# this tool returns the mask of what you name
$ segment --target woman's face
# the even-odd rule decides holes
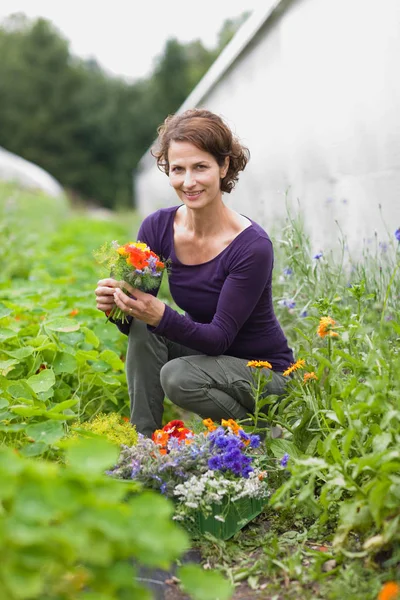
[[[206,152],[187,142],[177,142],[173,141],[170,145],[168,153],[169,171],[169,179],[177,194],[180,199],[188,208],[195,209],[203,208],[221,200],[222,194],[220,188],[220,181],[226,174],[229,163],[229,158],[226,158],[225,165],[221,168],[212,154]]]

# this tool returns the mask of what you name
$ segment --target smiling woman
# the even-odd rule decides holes
[[[96,290],[98,308],[106,312],[116,306],[128,314],[128,323],[118,325],[129,337],[126,371],[131,403],[131,420],[140,433],[149,436],[162,425],[163,403],[165,394],[173,403],[204,418],[245,420],[255,409],[252,393],[252,371],[247,365],[249,360],[267,360],[273,368],[262,394],[283,396],[287,379],[282,374],[293,361],[293,355],[273,310],[272,289],[273,248],[269,236],[257,223],[227,207],[223,200],[223,193],[230,193],[249,159],[249,151],[241,145],[221,117],[207,110],[193,109],[178,115],[169,116],[158,130],[159,136],[152,153],[160,169],[165,172],[181,203],[177,206],[156,211],[144,220],[138,232],[138,240],[145,243],[170,264],[169,284],[172,297],[185,314],[179,314],[157,298],[157,291],[145,293],[124,283],[131,296],[122,292],[117,281],[110,279],[100,281]]]

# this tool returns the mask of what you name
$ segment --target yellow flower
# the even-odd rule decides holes
[[[249,367],[252,367],[260,369],[263,368],[272,369],[272,366],[268,361],[252,360],[247,363],[248,368]]]
[[[388,581],[390,582],[385,583],[380,592],[378,596],[378,600],[397,600],[400,596],[400,587],[397,583],[393,581]]]
[[[332,317],[327,316],[320,319],[319,325],[317,329],[317,335],[323,338],[323,337],[327,336],[332,337],[338,337],[338,333],[332,330],[336,325],[336,321],[331,318]]]
[[[146,243],[136,242],[130,242],[129,245],[139,249],[143,251],[149,250],[148,249],[148,247]]]
[[[211,418],[207,418],[209,419],[204,419],[202,422],[205,426],[210,432],[215,430],[217,427],[214,423]]]
[[[120,246],[117,250],[118,254],[122,255],[123,256],[128,254],[124,246]]]
[[[312,380],[318,380],[318,378],[315,373],[316,372],[307,372],[304,374],[303,381],[305,383],[306,383]]]
[[[283,372],[283,375],[286,376],[299,369],[303,368],[305,364],[305,360],[301,359],[300,359],[293,364],[287,369]]]

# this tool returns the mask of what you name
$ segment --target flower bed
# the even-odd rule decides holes
[[[212,533],[215,537],[226,539],[230,537],[262,511],[269,494],[265,472],[262,467],[265,457],[260,448],[260,436],[248,434],[233,420],[222,420],[220,427],[208,419],[203,421],[204,429],[196,434],[184,426],[182,421],[171,421],[161,430],[154,432],[152,440],[138,434],[138,443],[134,447],[123,446],[118,463],[108,474],[113,477],[138,481],[146,487],[156,489],[174,501],[175,507],[174,519],[181,522],[193,534]]]

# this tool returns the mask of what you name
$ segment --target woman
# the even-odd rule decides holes
[[[251,389],[252,373],[247,364],[249,360],[268,360],[272,366],[272,376],[263,394],[283,394],[286,380],[282,373],[293,361],[293,355],[273,310],[271,283],[273,263],[273,248],[267,233],[255,222],[227,207],[223,201],[223,193],[230,193],[249,158],[248,150],[242,146],[219,116],[204,109],[192,109],[181,114],[169,116],[158,130],[158,142],[152,152],[159,166],[167,175],[180,201],[180,205],[158,210],[144,220],[138,232],[138,240],[145,243],[164,260],[171,259],[169,281],[172,298],[185,314],[179,314],[152,294],[124,285],[133,297],[126,295],[119,287],[119,282],[109,279],[99,281],[96,291],[98,309],[108,312],[115,304],[130,317],[128,327],[120,325],[120,329],[129,335],[126,369],[131,405],[131,421],[142,434],[149,436],[162,425],[163,403],[165,394],[175,405],[219,422],[222,418],[245,419],[254,409],[254,400]]]

